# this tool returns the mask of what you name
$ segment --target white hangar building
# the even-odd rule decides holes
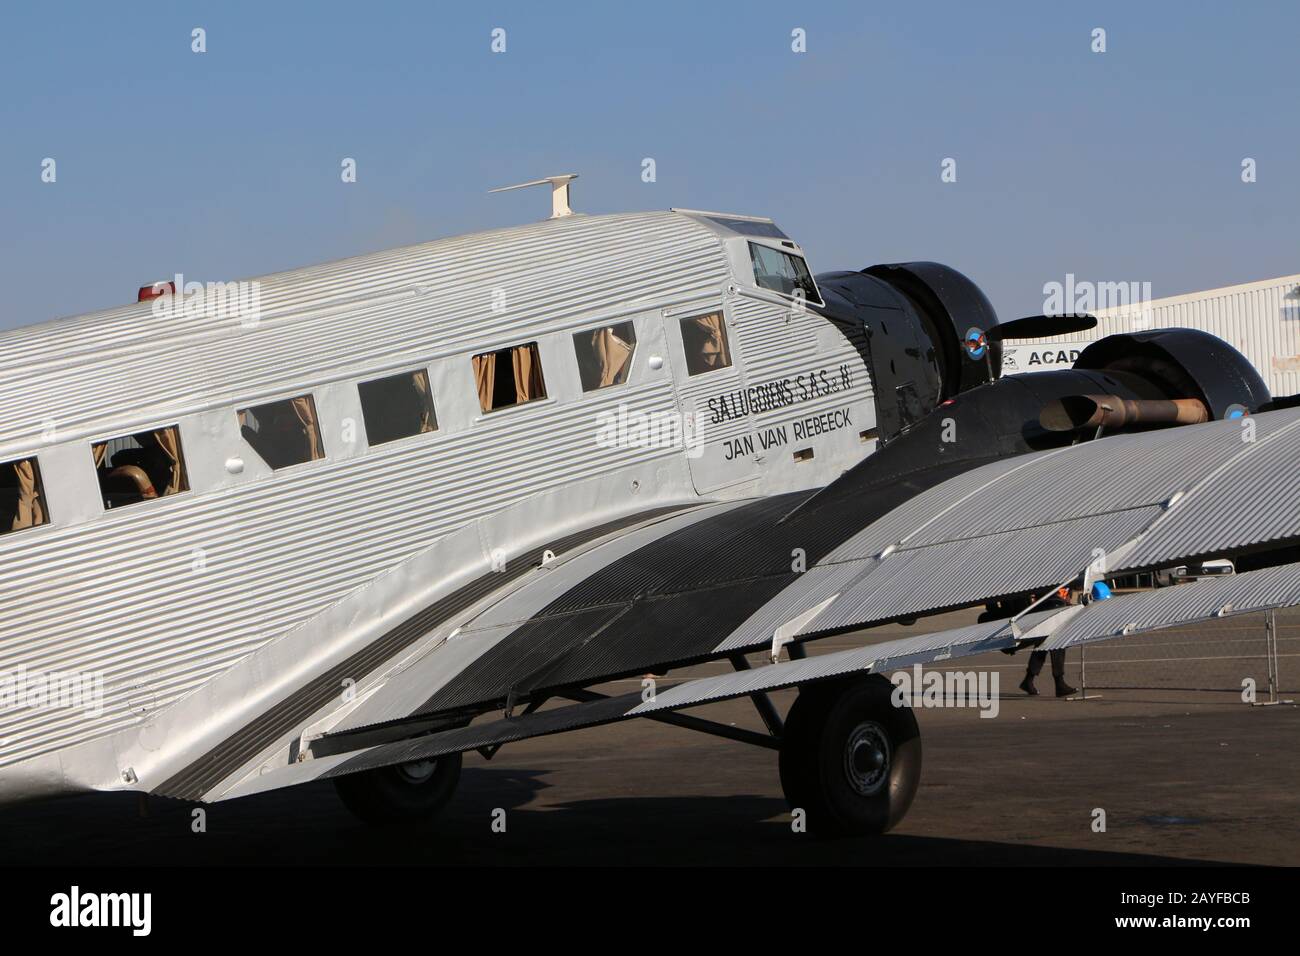
[[[1084,347],[1095,340],[1111,334],[1164,327],[1189,327],[1207,331],[1230,343],[1254,364],[1276,397],[1300,393],[1300,274],[1094,310],[1100,323],[1089,332],[1038,339],[1009,339],[1004,350],[1004,374],[1039,371],[1073,364]]]

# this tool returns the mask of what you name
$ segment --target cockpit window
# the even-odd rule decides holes
[[[751,242],[749,246],[756,284],[761,288],[792,296],[799,290],[808,303],[822,304],[814,282],[803,258],[771,247]]]
[[[711,221],[741,235],[756,236],[784,240],[790,238],[772,222],[764,220],[742,219],[718,215],[705,217]]]

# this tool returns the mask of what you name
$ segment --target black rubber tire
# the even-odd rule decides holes
[[[784,795],[791,810],[800,809],[807,810],[812,797],[809,789],[815,778],[808,765],[815,748],[814,741],[825,719],[825,714],[834,698],[834,687],[829,682],[802,686],[785,719],[778,759],[779,775]]]
[[[429,819],[441,811],[455,793],[461,773],[462,755],[456,754],[437,758],[431,775],[417,782],[396,766],[384,767],[347,775],[334,780],[336,791],[346,808],[364,822],[375,825],[408,823]]]
[[[871,675],[865,678],[811,685],[801,690],[786,720],[779,760],[781,783],[790,808],[804,810],[809,832],[821,837],[878,835],[897,825],[905,815],[919,786],[922,758],[920,733],[910,707],[895,707],[891,700],[893,685],[881,676]],[[854,787],[845,765],[851,737],[864,726],[882,731],[889,747],[888,766],[879,784],[864,793]]]

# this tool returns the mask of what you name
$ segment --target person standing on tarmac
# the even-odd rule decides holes
[[[1038,696],[1039,692],[1035,686],[1035,679],[1041,671],[1046,658],[1051,654],[1052,672],[1055,685],[1055,696],[1061,698],[1076,694],[1078,690],[1067,683],[1064,677],[1066,649],[1061,648],[1050,651],[1035,650],[1030,653],[1025,677],[1018,686],[1029,696]],[[978,619],[979,623],[1017,615],[1036,600],[1038,595],[1030,593],[1026,598],[1006,602],[1000,601],[986,605],[986,611]],[[1070,587],[1060,587],[1056,593],[1038,605],[1038,609],[1045,610],[1067,606],[1072,603]]]

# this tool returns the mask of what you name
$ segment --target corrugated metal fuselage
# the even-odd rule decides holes
[[[754,286],[743,237],[704,215],[654,213],[569,219],[452,239],[263,278],[256,322],[199,312],[159,315],[146,303],[0,334],[0,462],[37,456],[50,523],[0,536],[0,672],[11,685],[50,674],[88,676],[100,691],[86,706],[35,706],[19,698],[0,710],[0,800],[78,789],[151,788],[287,702],[309,681],[338,681],[337,697],[305,701],[227,759],[240,768],[291,751],[301,733],[370,694],[405,656],[430,653],[456,624],[452,612],[386,655],[365,653],[398,622],[459,592],[480,603],[509,582],[499,566],[586,530],[605,535],[677,508],[824,485],[875,447],[863,438],[876,416],[862,347],[825,319]],[[191,490],[169,497],[105,511],[91,453],[91,442],[165,425],[179,425]],[[310,392],[315,400],[326,457],[273,472],[254,455],[240,434],[235,409]],[[427,368],[439,429],[372,448],[365,439],[357,382]],[[479,407],[470,357],[478,352],[536,341],[545,376],[546,399],[485,414]],[[624,320],[635,323],[636,351],[626,384],[583,393],[573,346],[574,334]],[[691,376],[684,365],[679,319],[723,311],[734,359],[731,367]],[[678,415],[699,431],[700,447],[646,445],[617,425]],[[449,669],[468,663],[448,654]]]

